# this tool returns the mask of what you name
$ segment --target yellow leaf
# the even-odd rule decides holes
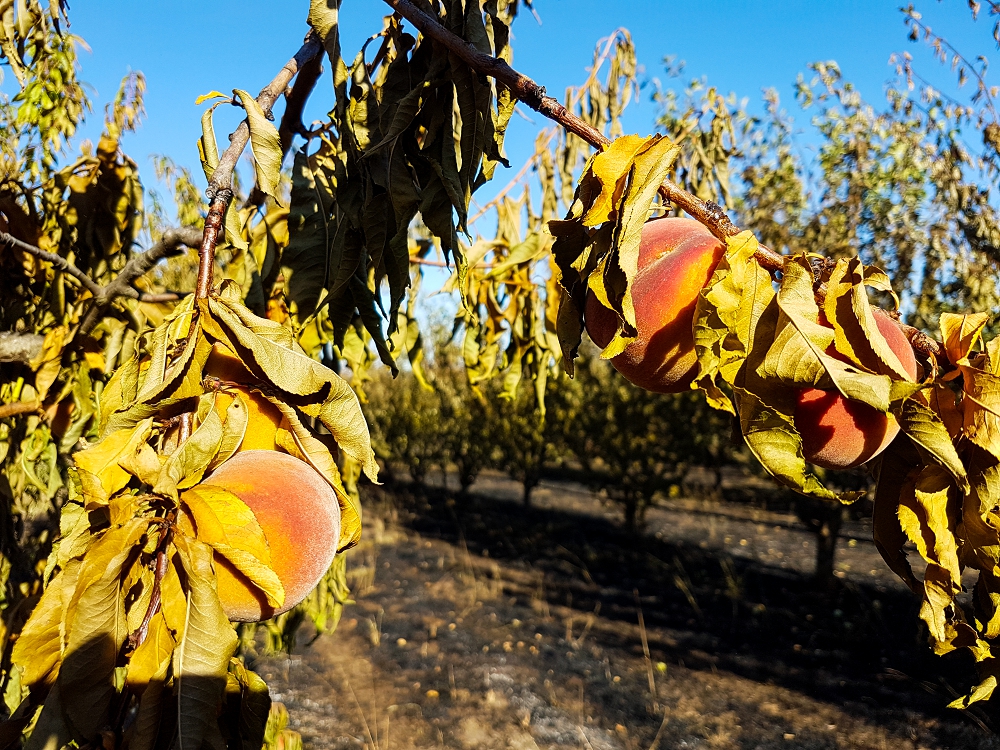
[[[162,682],[166,676],[173,652],[176,644],[167,625],[162,611],[158,611],[150,621],[145,640],[137,647],[129,660],[126,683],[140,695],[151,682]]]
[[[196,106],[214,98],[218,98],[229,99],[230,97],[216,90],[214,90],[205,94],[198,96],[195,101]]]
[[[650,139],[635,135],[625,135],[613,141],[594,157],[589,169],[599,182],[600,192],[592,198],[592,203],[582,219],[584,225],[594,227],[608,221],[613,211],[615,211],[625,187],[624,180],[632,167],[636,155],[647,143]]]
[[[58,376],[61,369],[61,357],[68,329],[64,326],[57,326],[46,334],[41,351],[30,364],[35,373],[35,387],[39,401],[44,400],[49,389]]]
[[[960,315],[946,312],[941,314],[939,324],[943,343],[949,361],[956,365],[968,364],[969,355],[979,339],[982,331],[988,322],[990,317],[989,313],[979,313]]]
[[[936,565],[951,576],[951,583],[956,591],[961,589],[961,573],[955,532],[959,519],[955,489],[951,478],[944,468],[934,465],[928,465],[923,468],[910,485],[905,486],[901,492],[898,513],[902,529],[924,559]]]
[[[949,708],[962,709],[967,708],[973,703],[983,700],[987,700],[991,697],[997,686],[997,676],[992,674],[987,677],[968,694],[953,701],[946,706]]]
[[[369,432],[355,392],[343,379],[320,363],[289,347],[290,332],[277,323],[256,316],[239,303],[220,298],[211,298],[204,316],[206,328],[213,326],[211,333],[221,339],[234,351],[238,352],[244,364],[262,385],[271,384],[276,391],[289,396],[285,400],[294,402],[299,410],[308,416],[318,418],[334,437],[339,447],[360,464],[370,479],[377,480],[378,468],[371,446]]]
[[[272,607],[277,608],[284,603],[284,590],[280,580],[271,567],[270,549],[265,535],[251,509],[238,497],[225,489],[211,485],[210,479],[182,494],[181,501],[188,509],[194,527],[192,536],[212,547],[216,553],[226,558],[264,593]]]
[[[963,413],[963,433],[973,442],[1000,459],[1000,376],[969,366],[960,366],[963,378],[964,397],[962,401]]]
[[[11,661],[23,670],[21,680],[23,685],[30,687],[41,684],[50,684],[55,680],[62,655],[63,645],[62,641],[65,628],[64,618],[75,589],[80,568],[80,561],[70,561],[48,584],[13,646]]]
[[[866,269],[859,259],[839,259],[827,283],[827,293],[824,304],[825,317],[834,330],[836,351],[870,372],[904,380],[910,380],[909,374],[898,357],[888,344],[879,328],[866,292]]]
[[[115,692],[114,674],[118,656],[128,633],[121,588],[124,575],[124,566],[135,558],[135,547],[148,527],[146,519],[136,518],[123,527],[109,529],[91,546],[83,560],[75,592],[67,614],[67,638],[65,652],[58,679],[67,718],[79,734],[86,737],[94,736],[105,719]]]
[[[86,497],[86,506],[89,510],[97,504],[105,504],[110,496],[124,488],[130,480],[130,474],[119,464],[121,460],[131,459],[150,436],[153,421],[151,417],[143,420],[135,427],[118,430],[110,434],[93,447],[74,455],[74,460],[79,470],[83,491]]]

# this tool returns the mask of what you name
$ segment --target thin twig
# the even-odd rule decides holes
[[[241,154],[249,141],[249,125],[246,118],[230,136],[230,144],[221,156],[209,182],[206,194],[210,200],[209,212],[206,220],[203,238],[200,245],[198,278],[195,294],[198,299],[207,298],[212,286],[215,250],[225,214],[233,195],[232,184],[233,172]],[[310,30],[303,45],[294,56],[259,94],[255,99],[265,114],[269,115],[276,100],[287,88],[293,77],[308,63],[321,55],[323,48],[321,41],[315,33]],[[308,94],[303,88],[303,97]]]
[[[24,402],[18,402],[0,405],[0,419],[6,418],[39,411],[41,407],[40,403],[36,401]]]
[[[290,90],[285,91],[285,106],[278,130],[282,153],[282,163],[289,152],[295,135],[304,136],[307,132],[302,119],[304,107],[322,72],[322,55],[317,54],[303,63]],[[261,206],[264,202],[267,196],[255,185],[246,204],[250,206]]]
[[[175,254],[181,246],[197,247],[201,239],[201,232],[192,226],[168,229],[158,242],[144,252],[130,259],[118,275],[106,287],[99,287],[99,293],[95,294],[95,300],[81,323],[76,336],[81,337],[90,333],[100,320],[103,313],[115,298],[120,297],[139,299],[143,295],[132,287],[133,282],[153,268],[160,260]]]
[[[162,293],[140,293],[138,299],[140,302],[151,303],[157,303],[174,302],[180,300],[183,295],[175,292],[166,292]]]
[[[68,260],[57,254],[45,251],[35,246],[20,240],[6,232],[0,232],[0,242],[11,246],[47,262],[75,278],[96,297],[102,293],[103,288],[88,275]]]
[[[611,142],[604,134],[574,114],[552,97],[546,95],[545,88],[512,68],[503,60],[478,51],[474,46],[441,25],[438,19],[419,8],[409,0],[384,0],[394,11],[414,25],[425,36],[441,44],[480,74],[490,76],[510,89],[515,98],[584,140],[594,148],[604,148]],[[658,191],[662,199],[680,208],[709,229],[713,235],[723,241],[741,231],[718,204],[698,198],[667,179]],[[927,335],[917,332],[920,336],[908,336],[912,347],[926,357],[933,357],[939,362],[947,361],[944,349],[939,343]],[[761,244],[754,256],[761,267],[773,274],[783,269],[785,260],[784,256]]]

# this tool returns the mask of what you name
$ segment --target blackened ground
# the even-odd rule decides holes
[[[337,633],[300,646],[290,658],[262,658],[257,664],[310,748],[494,748],[577,747],[586,750],[674,748],[1000,748],[990,729],[1000,726],[989,707],[965,713],[943,708],[975,678],[971,662],[961,656],[932,657],[917,617],[918,602],[883,569],[863,523],[847,523],[838,556],[838,587],[818,593],[810,580],[811,536],[793,516],[736,506],[676,501],[650,511],[645,535],[627,535],[597,497],[570,485],[542,485],[530,510],[517,503],[520,488],[496,475],[482,479],[465,502],[449,490],[401,485],[366,489],[366,540],[350,554],[351,580],[357,604],[348,609]]]

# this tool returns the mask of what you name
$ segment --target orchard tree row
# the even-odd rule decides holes
[[[421,367],[419,377],[405,371],[393,380],[380,368],[364,386],[365,410],[372,434],[373,449],[387,472],[404,469],[415,483],[423,485],[432,471],[457,478],[460,497],[468,498],[470,488],[485,468],[505,472],[521,484],[523,505],[530,506],[532,491],[546,475],[564,475],[584,482],[621,507],[626,527],[634,533],[642,528],[645,513],[658,495],[675,496],[687,488],[687,477],[692,469],[707,469],[713,476],[702,484],[705,495],[720,491],[722,468],[747,465],[749,456],[730,440],[730,419],[691,393],[665,397],[634,386],[616,375],[609,364],[593,356],[578,364],[575,379],[556,374],[547,384],[545,414],[539,413],[533,393],[522,388],[512,400],[498,397],[499,383],[488,383],[478,395],[472,392],[454,346],[437,346],[432,366]]]
[[[362,534],[358,476],[377,477],[377,466],[356,388],[376,358],[395,372],[402,357],[418,372],[421,353],[416,284],[425,265],[446,264],[455,271],[445,288],[460,299],[456,330],[470,387],[481,394],[532,392],[540,418],[586,420],[586,405],[573,415],[545,405],[550,388],[567,388],[585,329],[623,376],[652,392],[691,392],[737,424],[749,451],[779,482],[826,503],[851,502],[857,495],[830,490],[812,466],[841,469],[867,462],[877,476],[875,539],[887,563],[917,594],[936,652],[969,649],[981,666],[980,684],[955,706],[990,697],[998,680],[993,644],[1000,631],[1000,355],[988,324],[999,304],[995,272],[1000,232],[989,186],[996,175],[1000,132],[983,62],[969,63],[909,8],[906,23],[976,88],[966,106],[924,85],[905,54],[885,108],[868,105],[829,63],[798,88],[824,139],[817,166],[801,164],[775,96],[767,122],[748,117],[710,88],[663,96],[662,132],[649,137],[622,134],[619,116],[637,88],[634,52],[624,31],[598,46],[590,78],[560,103],[510,67],[516,0],[386,0],[388,14],[360,52],[341,50],[337,0],[312,0],[305,43],[255,98],[237,81],[231,94],[206,93],[199,152],[208,190],[202,199],[190,174],[163,158],[154,167],[175,193],[176,220],[146,191],[121,142],[142,118],[143,78],[132,74],[108,109],[103,137],[71,158],[68,144],[88,108],[62,0],[3,5],[0,58],[20,89],[0,106],[0,399],[2,577],[4,736],[27,747],[258,747],[267,739],[268,689],[240,659],[235,621],[268,621],[272,639],[285,642],[305,615],[320,629],[334,626],[346,597],[341,556]],[[535,109],[557,124],[540,134],[529,168],[482,207],[497,223],[488,237],[473,232],[472,197],[506,165],[502,140],[516,105]],[[242,107],[247,117],[221,149],[212,114],[219,105]],[[329,120],[307,129],[301,109],[322,80]],[[236,196],[233,171],[245,148],[253,156],[253,189]],[[972,603],[958,599],[967,568],[978,571]],[[283,96],[285,108],[276,126],[272,110]],[[292,151],[290,185],[280,168]],[[900,294],[911,324],[900,322]]]

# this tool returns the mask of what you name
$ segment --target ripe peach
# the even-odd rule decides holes
[[[899,432],[899,425],[891,415],[884,414],[864,403],[847,399],[835,390],[807,388],[798,393],[794,416],[794,425],[802,437],[804,456],[808,462],[830,469],[844,469],[854,467],[875,457],[889,445]],[[912,380],[917,379],[917,366],[914,354],[908,340],[891,318],[877,308],[872,311],[878,328]],[[829,351],[831,355],[839,359],[844,359],[834,351]]]
[[[227,409],[239,392],[248,409],[248,421],[245,434],[238,450],[276,450],[275,436],[282,419],[281,411],[257,391],[238,384],[254,385],[260,381],[245,367],[236,355],[223,344],[217,342],[213,347],[205,367],[205,374],[226,381],[225,388],[219,391],[215,404],[215,409],[221,418],[225,418]]]
[[[270,450],[248,450],[237,453],[205,478],[201,484],[223,488],[236,495],[252,510],[268,541],[272,566],[285,590],[284,604],[278,609],[270,608],[264,594],[226,560],[217,555],[215,559],[219,595],[228,618],[234,621],[259,621],[287,611],[302,601],[319,582],[332,564],[340,538],[340,506],[335,492],[319,473],[306,463],[288,454]]]
[[[669,217],[648,221],[642,229],[637,272],[632,284],[632,296],[635,308],[637,338],[610,362],[629,381],[650,391],[672,393],[685,391],[697,372],[693,333],[693,316],[699,293],[708,282],[726,247],[700,223],[692,219]],[[587,331],[593,341],[603,349],[611,342],[619,326],[619,319],[615,312],[603,306],[591,290],[586,303],[585,316]]]

